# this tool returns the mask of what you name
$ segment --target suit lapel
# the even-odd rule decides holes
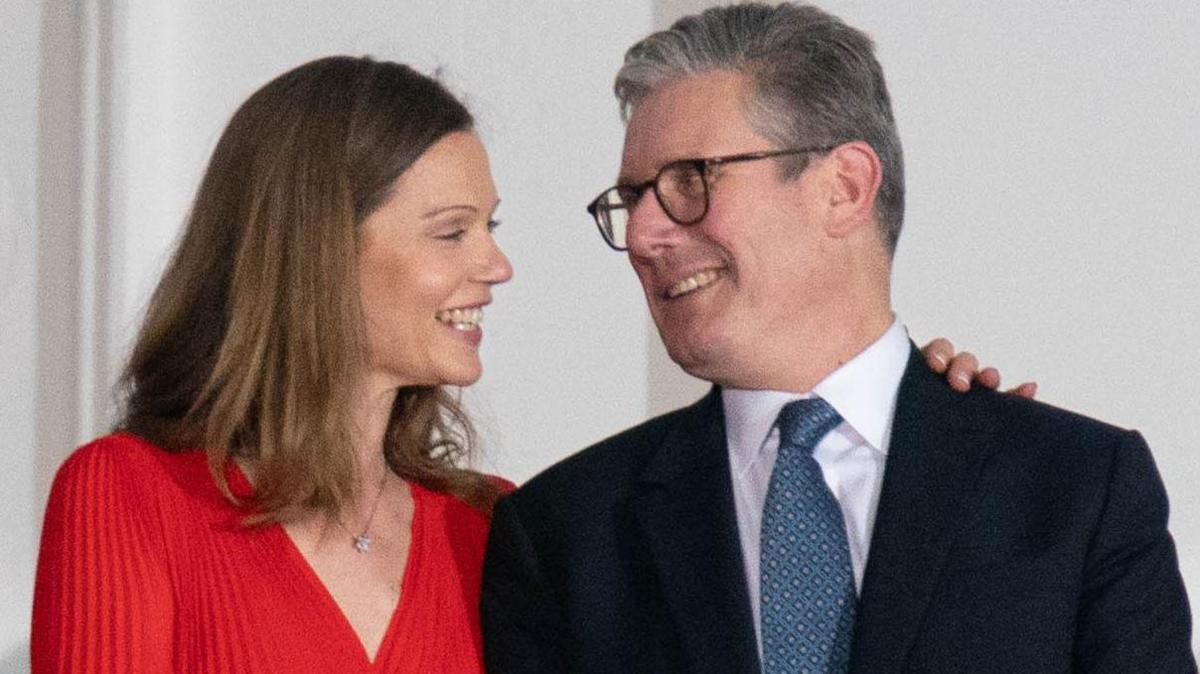
[[[879,674],[900,671],[934,591],[955,533],[971,510],[978,474],[988,452],[986,428],[970,414],[971,397],[951,391],[941,376],[930,371],[914,347],[901,383],[882,488],[857,616],[852,657],[852,671]]]
[[[714,388],[706,398],[684,411],[639,478],[630,504],[669,608],[669,613],[692,671],[715,672],[759,672],[757,646],[744,573],[734,507],[720,392]]]

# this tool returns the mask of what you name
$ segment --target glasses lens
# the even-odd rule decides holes
[[[656,183],[656,189],[664,208],[670,217],[681,224],[690,224],[698,221],[704,216],[707,205],[707,191],[702,169],[695,162],[685,161],[670,164],[662,168]]]
[[[629,204],[636,202],[636,195],[629,194],[632,190],[614,187],[603,194],[595,203],[594,216],[601,232],[605,239],[612,247],[622,250],[627,249],[627,225],[629,217]]]

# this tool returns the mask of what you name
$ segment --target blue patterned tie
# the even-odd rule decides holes
[[[847,539],[841,508],[825,482],[819,465],[812,455],[819,440],[842,421],[838,413],[824,400],[817,398],[793,401],[784,407],[779,414],[780,446],[765,502],[761,535],[761,626],[764,674],[847,672],[854,622],[856,595]]]

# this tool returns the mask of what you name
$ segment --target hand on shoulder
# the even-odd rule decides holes
[[[999,370],[990,366],[980,369],[978,359],[969,351],[955,352],[954,346],[948,339],[939,337],[920,348],[927,363],[932,370],[940,374],[944,374],[951,388],[960,392],[967,392],[974,383],[990,389],[998,389],[1001,380]],[[1032,399],[1036,397],[1037,389],[1037,382],[1025,382],[1006,391],[1006,393]]]

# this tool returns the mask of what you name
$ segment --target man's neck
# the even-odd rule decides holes
[[[795,330],[796,337],[783,346],[762,351],[755,360],[755,367],[746,369],[737,379],[717,383],[731,388],[788,391],[800,393],[811,391],[814,386],[877,341],[891,326],[895,318],[889,307],[884,310],[858,316],[856,320],[814,321]]]

